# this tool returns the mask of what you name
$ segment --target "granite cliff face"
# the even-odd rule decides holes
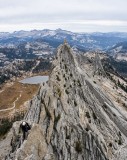
[[[117,106],[103,87],[103,83],[110,81],[104,72],[99,56],[97,56],[96,60],[91,59],[82,55],[73,54],[73,52],[68,44],[64,43],[65,44],[58,46],[56,58],[53,63],[53,67],[48,83],[41,85],[37,95],[30,102],[29,110],[24,119],[33,125],[27,139],[21,145],[19,130],[19,122],[14,123],[13,127],[8,136],[12,137],[11,140],[11,145],[8,149],[9,153],[6,157],[7,160],[78,160],[124,160],[127,154],[126,151],[127,123],[126,114]],[[99,75],[95,74],[99,72]]]

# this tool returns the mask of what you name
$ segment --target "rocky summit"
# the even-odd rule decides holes
[[[57,53],[52,66],[52,70],[47,83],[41,85],[37,95],[29,102],[29,109],[24,118],[32,127],[26,140],[22,144],[21,139],[21,134],[19,131],[20,122],[15,122],[12,128],[4,141],[7,143],[2,143],[4,150],[6,144],[6,151],[1,152],[6,157],[2,159],[11,160],[123,160],[127,159],[127,124],[126,111],[121,105],[116,102],[115,95],[117,90],[113,88],[113,83],[107,76],[103,68],[99,55],[97,53],[94,58],[80,54],[73,53],[73,51],[66,42],[57,48]]]

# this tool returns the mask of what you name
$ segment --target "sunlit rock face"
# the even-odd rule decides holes
[[[107,78],[100,61],[99,56],[92,60],[82,55],[73,54],[73,52],[69,45],[66,42],[58,47],[56,57],[53,63],[53,68],[47,83],[41,85],[37,95],[31,100],[29,109],[24,119],[33,125],[27,139],[21,144],[19,139],[15,138],[18,137],[19,123],[15,123],[11,131],[13,137],[10,152],[6,158],[6,159],[11,160],[73,160],[123,160],[119,158],[125,155],[125,148],[120,150],[118,149],[126,144],[127,128],[127,119],[114,104],[111,98],[101,87],[101,83],[107,81]]]

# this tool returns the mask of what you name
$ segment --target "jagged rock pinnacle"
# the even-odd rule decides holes
[[[118,143],[114,140],[118,140],[122,143],[124,139],[127,135],[127,125],[126,118],[119,112],[119,116],[113,117],[118,111],[116,107],[107,95],[107,94],[102,91],[100,87],[94,84],[92,79],[86,69],[81,65],[68,44],[64,43],[65,44],[59,46],[57,50],[57,55],[54,61],[54,67],[49,78],[48,84],[44,86],[42,85],[36,97],[31,100],[30,105],[28,112],[24,119],[33,125],[31,130],[26,141],[22,145],[16,138],[19,132],[16,132],[18,129],[16,122],[11,131],[13,139],[12,149],[6,159],[12,160],[16,159],[21,160],[79,160],[105,160],[112,159],[115,153],[118,148]]]
[[[67,44],[67,40],[65,38],[64,40],[64,44]]]

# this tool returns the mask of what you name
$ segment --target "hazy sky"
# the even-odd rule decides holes
[[[79,32],[97,32],[95,31],[104,32],[109,32],[114,31],[127,32],[127,0],[0,0],[0,32],[3,31],[25,30],[38,29],[55,29],[60,28],[72,31]]]

